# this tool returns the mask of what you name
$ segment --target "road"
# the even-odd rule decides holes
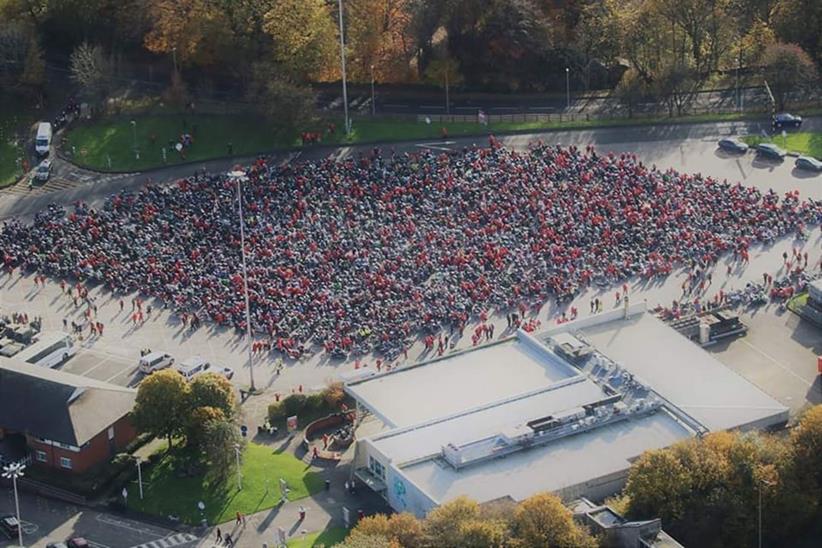
[[[171,548],[176,547],[189,548],[197,545],[198,537],[188,533],[183,533],[94,510],[38,496],[21,493],[20,502],[21,519],[23,524],[25,545],[31,548],[43,548],[50,542],[64,541],[70,538],[79,536],[87,539],[93,548]],[[0,501],[0,513],[9,514],[14,512],[14,502],[11,490],[4,489]],[[17,546],[16,540],[7,542],[0,541],[0,546]]]
[[[100,175],[58,162],[54,178],[74,182],[66,188],[57,188],[52,193],[0,192],[0,220],[15,217],[28,218],[52,203],[71,203],[79,200],[97,204],[102,198],[118,191],[138,189],[150,180],[156,183],[168,182],[191,175],[197,169],[213,172],[230,170],[234,165],[249,162],[251,158],[239,158],[231,160],[218,160],[191,165],[175,166],[145,174]],[[605,150],[635,150],[639,148],[654,150],[658,145],[637,145],[637,143],[653,143],[713,140],[721,136],[759,134],[770,129],[769,123],[764,120],[698,124],[680,124],[583,130],[539,132],[504,137],[502,141],[506,146],[523,147],[533,140],[564,144],[593,144]],[[342,156],[374,149],[372,144],[336,148],[322,147],[303,149],[301,159],[317,159],[331,155]],[[455,149],[488,142],[482,136],[451,139],[447,148]],[[425,141],[409,141],[387,145],[383,148],[404,152],[419,151]],[[805,120],[803,131],[822,131],[822,116]],[[442,143],[435,143],[430,146],[443,147]]]

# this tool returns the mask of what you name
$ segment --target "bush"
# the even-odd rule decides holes
[[[268,418],[271,423],[281,422],[289,416],[298,415],[306,415],[310,417],[338,412],[345,397],[342,384],[336,382],[320,392],[309,394],[291,394],[278,402],[272,402],[268,407]]]
[[[307,396],[303,394],[291,394],[283,400],[283,409],[287,417],[293,415],[305,409],[306,406]]]
[[[271,403],[268,407],[268,414],[267,414],[269,422],[273,423],[278,422],[284,419],[286,414],[285,415],[283,401]]]
[[[345,398],[345,394],[342,383],[333,383],[326,388],[322,393],[327,406],[332,409],[339,409],[340,405]]]

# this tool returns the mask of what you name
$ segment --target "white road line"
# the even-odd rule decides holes
[[[747,341],[743,338],[744,339],[740,339],[741,342],[772,362],[780,368],[794,377],[804,384],[808,386],[812,386],[812,383],[800,376],[777,360],[757,347],[753,345]]]
[[[99,522],[129,530],[138,533],[158,538],[162,538],[164,536],[154,531],[146,528],[133,525],[132,523],[110,517],[104,514],[97,514],[96,518]]]
[[[109,358],[103,358],[101,361],[87,370],[79,374],[83,376],[88,376],[88,374],[95,370],[108,361],[109,361]]]

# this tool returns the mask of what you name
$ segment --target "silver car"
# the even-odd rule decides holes
[[[38,181],[44,182],[49,179],[52,171],[52,163],[50,159],[45,159],[39,164],[35,170],[34,174],[34,178]]]

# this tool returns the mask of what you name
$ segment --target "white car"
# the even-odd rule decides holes
[[[44,159],[36,168],[33,177],[38,181],[44,182],[49,179],[52,171],[52,161],[49,159]]]
[[[139,371],[142,373],[147,375],[171,366],[174,362],[174,358],[168,354],[163,352],[152,352],[141,357],[139,363]]]

